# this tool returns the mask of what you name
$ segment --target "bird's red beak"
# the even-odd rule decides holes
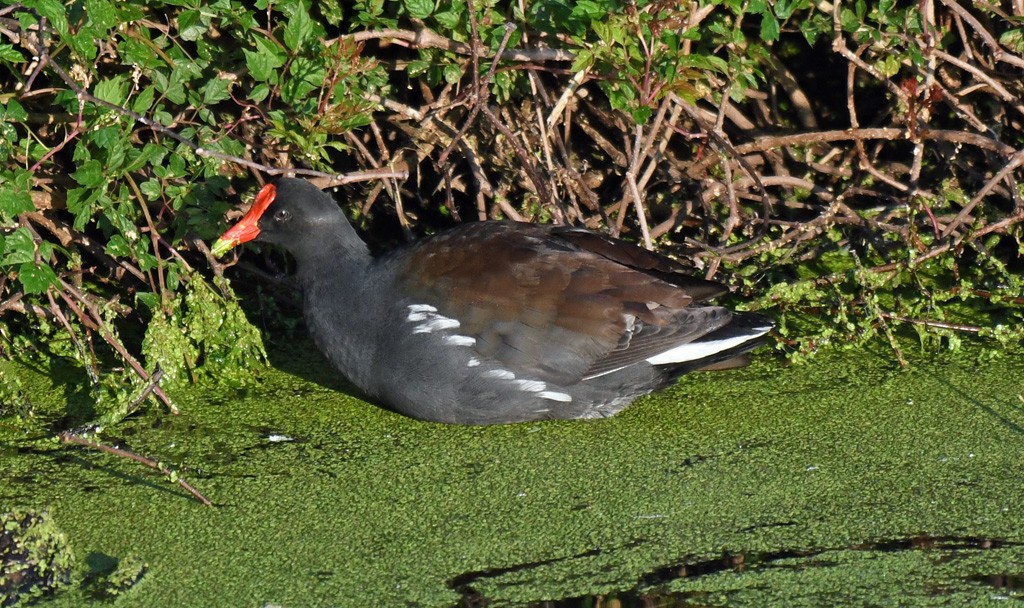
[[[260,233],[258,222],[276,195],[276,187],[272,184],[267,184],[259,192],[254,203],[247,214],[237,223],[222,235],[214,244],[210,250],[215,257],[220,257],[232,248],[242,243],[248,242],[256,238]]]

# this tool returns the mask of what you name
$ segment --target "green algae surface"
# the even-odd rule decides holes
[[[656,600],[662,605],[958,605],[1024,598],[1024,359],[1018,354],[982,361],[965,354],[917,360],[904,372],[883,354],[837,351],[792,368],[765,356],[744,370],[686,375],[674,389],[640,401],[617,418],[595,421],[560,421],[480,428],[429,424],[406,419],[350,397],[306,344],[276,355],[261,384],[247,391],[177,390],[173,395],[183,414],[174,417],[152,406],[102,436],[175,467],[217,505],[206,508],[169,481],[127,460],[38,438],[66,427],[69,401],[81,401],[81,379],[11,363],[0,364],[27,388],[38,414],[27,434],[2,424],[0,508],[46,510],[66,537],[78,564],[73,583],[36,605],[77,606],[114,601],[129,606],[451,606],[463,601],[501,606],[564,598],[563,606],[591,604],[595,595],[612,595],[628,606]],[[96,592],[97,580],[128,570],[116,596]]]

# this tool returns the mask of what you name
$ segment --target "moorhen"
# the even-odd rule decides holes
[[[304,317],[315,343],[337,369],[370,398],[401,413],[422,420],[476,425],[537,420],[608,417],[622,410],[637,397],[668,386],[683,373],[730,360],[753,348],[773,324],[759,314],[734,312],[702,302],[727,292],[725,285],[689,276],[677,261],[597,233],[570,227],[499,221],[468,223],[375,258],[331,197],[306,180],[286,178],[263,187],[249,212],[213,245],[213,254],[220,256],[236,245],[253,240],[281,245],[295,257],[296,278],[304,293]]]

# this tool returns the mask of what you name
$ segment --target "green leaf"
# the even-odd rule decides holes
[[[590,68],[594,65],[595,58],[593,52],[589,50],[582,50],[577,52],[576,56],[570,69],[574,73],[580,72]]]
[[[598,22],[596,21],[592,23],[592,32],[597,35],[599,41],[607,45],[613,44],[615,36],[614,36],[612,24],[605,22]]]
[[[5,43],[0,45],[0,61],[10,62],[11,63],[22,63],[26,61],[22,54],[11,45]]]
[[[140,292],[136,294],[136,301],[142,304],[151,311],[156,310],[160,303],[160,300],[158,295],[152,292]]]
[[[826,34],[831,29],[825,18],[819,14],[814,14],[808,19],[802,20],[799,27],[802,34],[803,34],[809,45],[813,46],[816,42],[818,38]]]
[[[284,41],[286,46],[291,50],[295,51],[301,48],[309,38],[313,28],[313,23],[305,9],[300,5],[299,9],[294,11],[288,20],[284,30]]]
[[[642,106],[631,111],[631,115],[638,124],[645,124],[649,119],[652,113],[652,109],[647,106]]]
[[[184,40],[191,41],[196,41],[203,37],[209,29],[210,17],[203,14],[202,10],[184,10],[179,16],[177,22],[180,37]]]
[[[107,0],[86,0],[85,5],[85,12],[88,17],[88,21],[93,31],[104,31],[115,27],[118,22],[118,15],[113,4]]]
[[[160,200],[162,192],[162,187],[159,181],[151,179],[140,184],[140,190],[149,200],[154,201]]]
[[[344,16],[341,5],[341,3],[334,0],[320,0],[317,2],[320,12],[324,18],[330,25],[337,26],[340,24]]]
[[[69,34],[69,28],[66,10],[62,3],[58,0],[38,0],[34,2],[24,3],[36,10],[39,14],[46,18],[49,26],[53,28],[60,34],[62,38],[67,38]]]
[[[406,9],[411,17],[415,19],[425,19],[433,13],[435,7],[433,0],[405,0],[404,3]]]
[[[109,239],[105,249],[106,253],[112,256],[119,257],[130,257],[131,253],[131,248],[127,240],[122,235],[116,234]]]
[[[457,9],[453,7],[447,10],[437,12],[433,18],[444,28],[453,30],[458,28],[460,22],[466,14],[465,8],[464,6]]]
[[[119,75],[112,78],[101,80],[96,86],[93,93],[97,98],[119,106],[123,105],[127,99],[128,91],[128,81],[125,75]]]
[[[164,150],[163,148],[155,144],[146,144],[140,151],[137,147],[133,147],[129,155],[129,159],[124,169],[125,172],[137,171],[150,162],[158,162]]]
[[[118,48],[121,53],[121,57],[123,62],[128,65],[150,68],[154,68],[161,65],[165,65],[160,56],[154,52],[152,47],[134,38],[127,38],[120,42]]]
[[[894,76],[899,72],[901,64],[898,57],[891,55],[884,55],[881,60],[875,63],[875,67],[886,77],[890,78]]]
[[[76,171],[72,173],[72,177],[82,186],[86,188],[96,188],[104,184],[106,180],[105,172],[101,163],[97,159],[92,159],[80,165]]]
[[[147,272],[156,268],[159,266],[159,262],[157,258],[148,251],[149,243],[140,240],[136,245],[136,258],[140,270]]]
[[[847,32],[855,32],[860,27],[861,19],[852,11],[845,7],[840,9],[840,21],[842,29]]]
[[[445,80],[448,84],[456,84],[461,80],[462,74],[462,70],[460,66],[456,64],[448,64],[443,67],[443,72]]]
[[[31,294],[44,293],[49,287],[57,284],[57,277],[52,268],[47,265],[38,265],[33,262],[26,262],[21,265],[18,272],[18,280],[21,284],[26,294]]]
[[[7,182],[0,185],[0,224],[6,224],[13,223],[16,217],[22,213],[30,212],[34,210],[34,205],[32,201],[30,192],[27,188],[19,187],[15,182]]]
[[[169,75],[161,71],[156,71],[152,73],[153,82],[158,91],[164,95],[170,103],[179,104],[184,103],[186,98],[185,89],[179,73],[175,70]],[[167,124],[160,120],[161,124]]]
[[[252,77],[258,81],[271,81],[277,69],[283,66],[287,58],[284,49],[267,38],[258,35],[254,40],[257,51],[243,50],[246,59],[246,63]]]
[[[416,59],[409,62],[406,67],[406,71],[410,77],[416,77],[426,73],[430,66],[430,62],[423,60]]]
[[[282,99],[289,103],[297,105],[306,102],[310,102],[309,94],[322,87],[326,76],[323,65],[305,57],[298,57],[291,65],[289,71],[290,78],[286,80],[282,89]],[[311,112],[316,106],[310,106]]]
[[[133,99],[130,107],[133,111],[144,115],[152,106],[155,98],[155,88],[151,86],[147,86]]]
[[[782,20],[790,19],[789,18],[795,10],[801,8],[804,3],[802,0],[777,0],[774,4],[774,10],[777,17]]]
[[[68,191],[67,198],[67,207],[70,212],[75,215],[74,226],[77,230],[83,229],[93,215],[94,205],[95,201],[99,197],[101,190],[97,188],[74,188]]]
[[[0,164],[9,159],[13,151],[13,147],[12,142],[17,141],[17,130],[14,125],[8,122],[4,122],[0,121]]]
[[[253,88],[249,95],[249,99],[257,103],[264,100],[269,95],[270,91],[269,86],[264,83],[260,83]]]
[[[591,0],[579,0],[572,9],[571,16],[575,18],[581,18],[587,21],[593,20],[608,16],[609,8],[607,4]]]
[[[119,128],[115,126],[108,126],[96,130],[90,133],[89,137],[89,141],[104,150],[109,152],[121,138],[121,132]]]
[[[201,89],[203,96],[203,101],[204,105],[212,105],[224,100],[230,98],[229,88],[230,82],[224,78],[215,77],[206,83]]]
[[[767,42],[774,42],[779,40],[780,30],[780,24],[774,15],[767,11],[762,14],[760,33],[761,40]]]
[[[1019,53],[1024,52],[1024,29],[1011,29],[1001,34],[999,40],[1000,44],[1006,46],[1015,52]]]
[[[3,115],[12,121],[21,122],[27,121],[28,117],[28,114],[22,105],[15,99],[11,97],[3,109]]]
[[[0,259],[0,265],[13,265],[33,262],[35,255],[35,248],[33,240],[28,230],[23,227],[19,227],[6,236],[4,247],[4,254],[2,259]]]

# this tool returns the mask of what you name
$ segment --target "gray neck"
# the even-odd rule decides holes
[[[357,386],[370,394],[373,362],[376,358],[377,340],[374,327],[366,323],[377,303],[373,296],[377,285],[367,280],[368,271],[371,267],[372,259],[366,246],[359,240],[345,239],[319,245],[314,252],[294,253],[298,266],[297,278],[302,288],[306,323],[316,344],[338,370]]]
[[[356,282],[363,276],[372,259],[368,248],[348,222],[343,220],[336,223],[331,230],[322,232],[328,237],[318,240],[306,239],[299,243],[291,243],[289,248],[297,263],[297,277],[304,289],[308,290],[319,283],[330,283],[342,286]]]

